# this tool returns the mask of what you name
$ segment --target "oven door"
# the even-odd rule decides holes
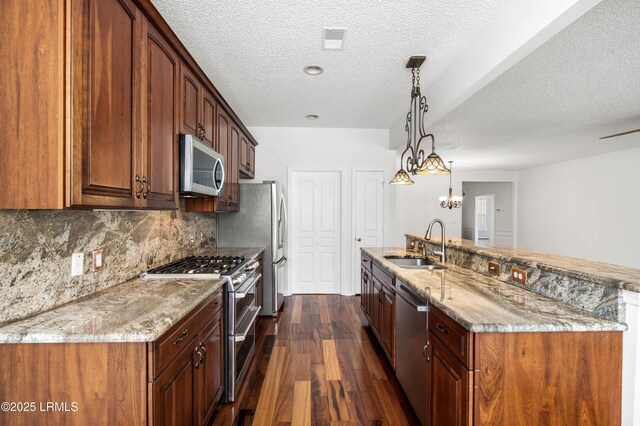
[[[247,316],[250,315],[255,307],[256,289],[256,284],[262,275],[258,273],[255,273],[234,292],[228,292],[228,304],[229,310],[228,314],[229,330],[229,334],[235,335],[240,323],[242,323]]]
[[[227,400],[234,401],[246,375],[255,353],[255,344],[256,330],[255,323],[262,307],[253,306],[236,326],[236,333],[229,336],[228,349],[229,362]]]

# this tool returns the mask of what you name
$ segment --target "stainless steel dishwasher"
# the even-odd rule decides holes
[[[427,312],[428,308],[427,301],[401,281],[397,279],[396,284],[396,340],[396,375],[415,412],[423,425],[426,424],[427,409],[426,382],[427,362],[422,352],[427,340]]]

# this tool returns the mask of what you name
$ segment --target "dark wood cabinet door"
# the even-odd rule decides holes
[[[251,143],[249,143],[248,159],[249,165],[249,176],[252,178],[256,177],[255,176],[255,146]]]
[[[217,151],[218,149],[215,136],[216,106],[217,104],[212,94],[205,90],[203,90],[202,105],[202,117],[201,121],[202,129],[202,138],[203,142],[207,143]]]
[[[371,325],[373,329],[375,335],[380,339],[381,335],[381,326],[380,322],[382,314],[381,289],[381,285],[374,280],[373,281],[373,292],[371,312]]]
[[[197,137],[199,133],[199,125],[200,95],[200,83],[185,63],[181,63],[180,69],[181,74],[180,79],[180,124],[181,132],[187,134],[191,134]]]
[[[429,332],[429,341],[431,345],[431,357],[428,369],[428,382],[427,386],[430,399],[428,407],[432,426],[455,426],[470,425],[470,373],[458,359],[446,349],[444,345]]]
[[[196,402],[197,424],[203,425],[207,424],[212,415],[216,404],[222,395],[223,387],[223,362],[224,356],[223,349],[222,332],[223,328],[222,321],[222,312],[220,309],[210,323],[205,326],[198,340],[198,349],[203,357],[196,370]],[[200,355],[195,355],[199,358],[195,361],[199,361]]]
[[[361,291],[360,298],[362,309],[365,314],[368,314],[368,310],[366,305],[367,297],[366,298],[367,290],[367,279],[368,279],[366,271],[362,268],[361,269]]]
[[[231,173],[231,166],[232,162],[230,157],[231,153],[229,149],[229,136],[231,124],[229,117],[222,108],[218,108],[217,115],[217,137],[219,149],[219,153],[223,156],[224,160],[225,177],[222,191],[219,197],[215,198],[215,211],[228,211],[229,207],[228,202],[230,189]]]
[[[145,108],[145,132],[143,140],[144,165],[143,180],[143,198],[148,208],[178,208],[178,162],[177,99],[179,65],[176,54],[163,37],[150,23],[146,23],[147,31],[145,56],[143,60],[144,83],[146,87]]]
[[[160,376],[153,385],[153,419],[152,424],[160,426],[169,425],[194,425],[194,405],[193,403],[195,378],[195,359],[199,358],[190,350],[185,350]]]
[[[383,340],[383,347],[393,367],[395,368],[395,297],[395,293],[385,290],[383,300],[383,322],[382,326],[383,330],[382,336]]]
[[[138,138],[140,113],[137,95],[140,76],[140,59],[142,14],[130,0],[82,0],[71,3],[71,57],[72,65],[71,103],[72,107],[71,166],[71,186],[69,206],[122,207],[136,207],[135,186],[136,162],[140,155],[136,142]]]
[[[245,135],[241,133],[240,135],[239,158],[239,167],[241,172],[246,175],[249,171],[249,146],[250,144],[248,140]]]
[[[230,167],[230,190],[228,194],[231,194],[228,203],[233,211],[239,210],[239,164],[240,134],[238,129],[232,122],[230,136]]]

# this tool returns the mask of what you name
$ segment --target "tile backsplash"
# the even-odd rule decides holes
[[[214,213],[186,213],[182,209],[174,211],[101,211],[79,210],[52,211],[28,210],[0,210],[0,324],[33,315],[128,280],[151,268],[185,256],[212,253],[216,247],[216,221]],[[71,277],[71,254],[78,252],[84,252],[84,275]],[[92,249],[104,248],[104,268],[98,272],[92,272]]]

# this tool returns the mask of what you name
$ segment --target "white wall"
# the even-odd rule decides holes
[[[445,222],[447,236],[461,237],[462,209],[455,209],[441,208],[438,198],[443,195],[447,195],[449,186],[449,175],[420,176],[412,177],[416,184],[405,186],[398,186],[396,190],[396,216],[397,220],[395,245],[404,246],[405,242],[404,233],[424,234],[431,219],[440,218]],[[517,197],[517,190],[518,172],[509,171],[455,170],[455,162],[452,183],[454,195],[462,195],[462,182],[476,181],[481,182],[514,182],[514,197]],[[463,203],[472,201],[467,199]],[[514,213],[514,219],[518,215]],[[399,159],[396,160],[399,166]]]
[[[637,247],[640,237],[638,222],[640,211],[640,148],[636,148],[524,170],[520,172],[518,188],[518,246],[523,248],[634,267],[640,267],[640,258]],[[616,143],[612,140],[602,143]]]
[[[470,182],[466,181],[462,183],[462,192],[465,196],[467,203],[463,203],[462,212],[461,227],[462,237],[468,239],[474,239],[475,217],[475,197],[483,195],[495,195],[495,204],[494,208],[495,220],[495,239],[494,244],[513,247],[514,243],[513,240],[514,228],[513,224],[514,220],[513,182]]]
[[[342,263],[342,282],[352,284],[343,288],[343,294],[353,294],[355,288],[360,283],[353,283],[352,255],[354,248],[352,236],[352,170],[381,170],[385,172],[385,180],[389,181],[395,172],[395,152],[389,149],[389,129],[351,129],[253,127],[249,129],[259,143],[256,152],[256,181],[269,180],[276,180],[283,183],[287,192],[288,170],[341,170],[343,177]],[[385,184],[384,196],[385,204],[384,217],[385,245],[393,245],[397,232],[395,228],[395,191],[393,186]]]

